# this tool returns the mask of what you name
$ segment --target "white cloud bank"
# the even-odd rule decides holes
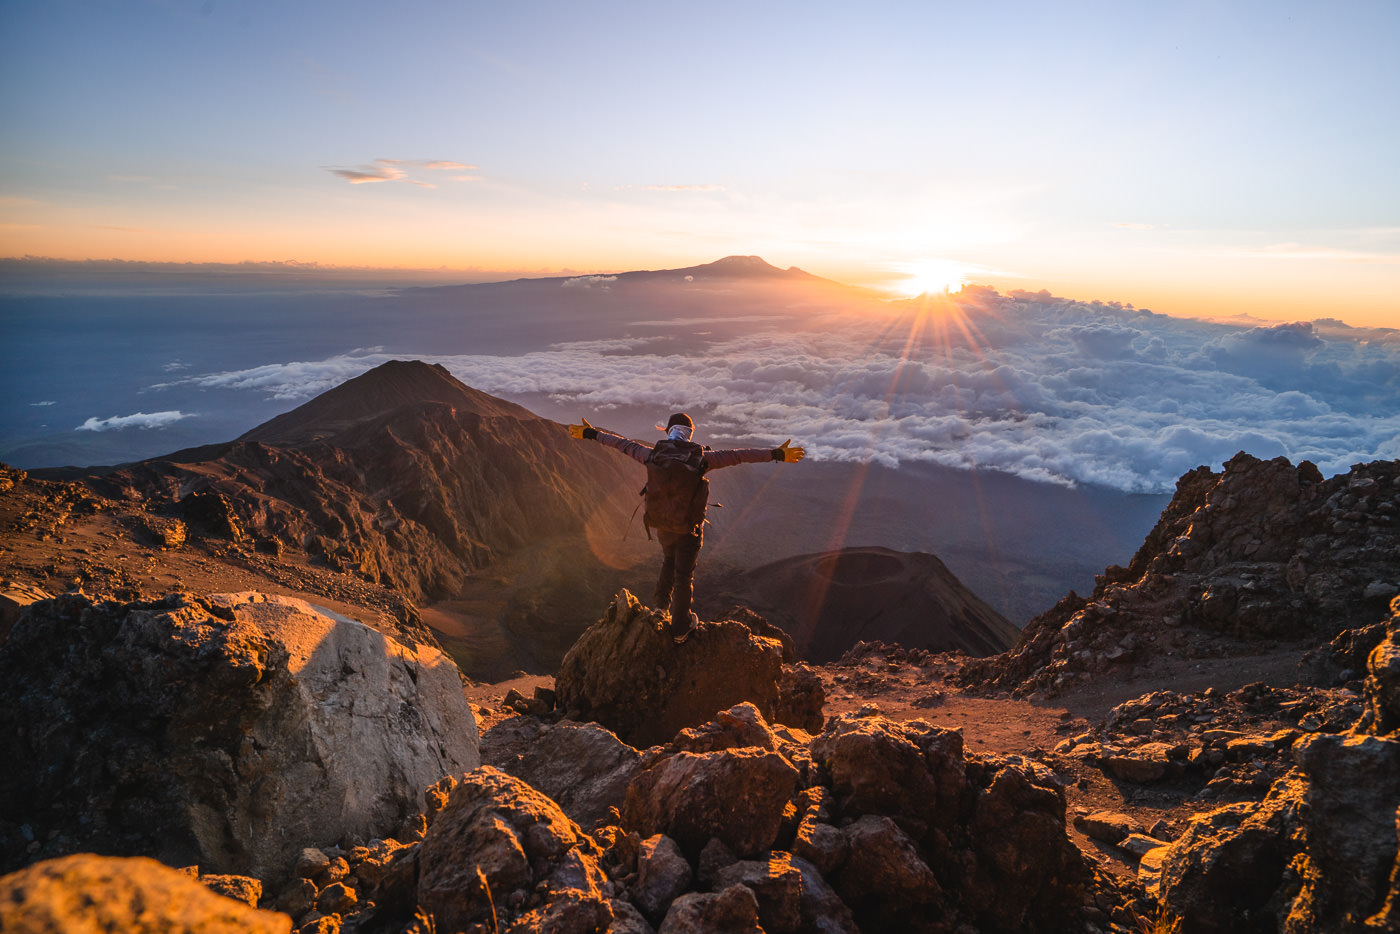
[[[152,413],[136,413],[125,416],[115,416],[104,419],[90,417],[74,430],[100,432],[132,428],[147,429],[164,428],[191,415],[177,410]]]
[[[509,398],[544,395],[585,415],[620,407],[692,411],[711,444],[735,438],[796,439],[814,458],[990,468],[1046,482],[1099,484],[1127,491],[1169,492],[1181,474],[1203,463],[1217,467],[1238,451],[1312,461],[1330,476],[1362,461],[1400,457],[1400,332],[1319,328],[1309,323],[1252,327],[1173,318],[1120,306],[974,288],[921,312],[916,304],[892,306],[887,316],[865,314],[823,319],[821,329],[759,330],[685,355],[653,351],[657,322],[648,321],[647,337],[563,344],[516,356],[355,353],[322,360],[272,365],[182,380],[206,388],[255,389],[282,400],[307,398],[396,356],[441,363],[470,386]]]

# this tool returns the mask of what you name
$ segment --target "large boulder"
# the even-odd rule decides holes
[[[418,900],[421,907],[435,918],[437,931],[462,931],[483,923],[502,931],[549,931],[555,934],[579,934],[606,930],[614,918],[607,892],[611,887],[600,864],[601,851],[554,802],[523,782],[487,765],[459,777],[446,777],[433,789],[433,797],[443,805],[434,815],[419,854]]]
[[[745,701],[753,703],[766,718],[811,731],[821,729],[823,695],[813,678],[800,676],[801,669],[784,665],[793,658],[774,628],[754,621],[727,620],[701,623],[684,645],[676,646],[667,634],[662,614],[645,607],[624,589],[617,596],[601,620],[586,630],[566,655],[556,677],[557,704],[578,718],[595,720],[638,748],[667,741],[681,729],[707,723],[715,713]]]
[[[922,836],[933,826],[952,827],[958,820],[967,789],[962,733],[937,727],[923,721],[895,722],[882,717],[838,717],[812,744],[813,757],[829,771],[833,788],[842,810],[888,816],[917,836]]]
[[[430,645],[409,648],[363,624],[293,599],[249,593],[202,598],[176,593],[158,602],[120,605],[69,595],[32,607],[0,650],[0,743],[8,752],[8,767],[0,773],[0,850],[5,868],[80,850],[154,856],[171,865],[197,864],[210,871],[268,878],[288,871],[303,847],[355,843],[388,836],[424,808],[423,789],[445,775],[478,765],[477,729],[455,665]]]
[[[1286,796],[1277,796],[1265,807],[1252,803],[1235,803],[1197,817],[1161,857],[1160,890],[1165,913],[1183,934],[1225,934],[1229,932],[1274,932],[1280,929],[1280,916],[1286,911],[1284,894],[1279,892],[1283,871],[1293,854],[1288,839],[1289,805],[1298,799],[1297,787]]]
[[[118,931],[128,934],[290,934],[293,921],[286,915],[257,909],[214,892],[199,880],[145,857],[112,857],[83,853],[40,862],[0,878],[0,929],[11,934],[73,934]]]
[[[623,826],[647,837],[662,832],[676,841],[691,860],[696,858],[700,850],[712,837],[722,841],[741,857],[754,857],[772,847],[778,835],[785,809],[796,790],[799,773],[781,754],[754,747],[699,754],[684,752],[669,756],[637,776],[629,787],[623,812]]]
[[[483,736],[481,744],[482,761],[524,781],[553,799],[572,819],[588,830],[610,821],[612,810],[621,810],[629,783],[642,768],[640,753],[599,724],[563,721],[553,725],[533,716],[518,716],[497,724]]]

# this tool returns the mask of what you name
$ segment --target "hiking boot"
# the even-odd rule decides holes
[[[690,635],[699,625],[699,620],[697,614],[692,611],[688,615],[688,626],[682,631],[675,625],[672,626],[672,639],[674,644],[679,645],[684,644]]]

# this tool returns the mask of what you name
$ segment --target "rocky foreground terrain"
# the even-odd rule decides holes
[[[531,543],[491,538],[493,552],[449,549],[433,504],[470,513],[476,473],[459,466],[461,499],[412,500],[376,462],[402,429],[376,421],[384,443],[357,455],[303,429],[355,416],[328,405],[219,456],[188,454],[98,477],[38,478],[0,469],[0,750],[0,930],[376,932],[811,931],[1392,931],[1400,928],[1400,463],[1370,463],[1328,479],[1309,466],[1242,456],[1189,475],[1129,566],[1107,568],[1089,597],[1072,594],[1028,625],[1010,650],[986,657],[866,640],[820,666],[804,660],[793,637],[747,607],[711,615],[682,647],[665,638],[663,617],[622,590],[594,601],[551,672],[478,682],[464,677],[419,605],[430,587],[528,557]],[[318,470],[344,485],[338,538],[309,504]],[[488,436],[489,400],[474,414],[441,409],[432,423]],[[492,525],[470,515],[454,519],[458,542],[485,542]],[[285,486],[271,456],[297,458],[299,485]],[[573,453],[541,432],[536,464]],[[396,503],[400,536],[381,523],[385,501]]]

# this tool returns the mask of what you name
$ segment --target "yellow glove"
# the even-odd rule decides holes
[[[788,439],[779,447],[773,450],[773,459],[787,463],[791,463],[799,461],[805,456],[805,449],[802,447],[790,447],[791,439]]]
[[[596,438],[596,429],[585,419],[582,419],[582,425],[569,425],[568,430],[571,436],[576,439]]]

